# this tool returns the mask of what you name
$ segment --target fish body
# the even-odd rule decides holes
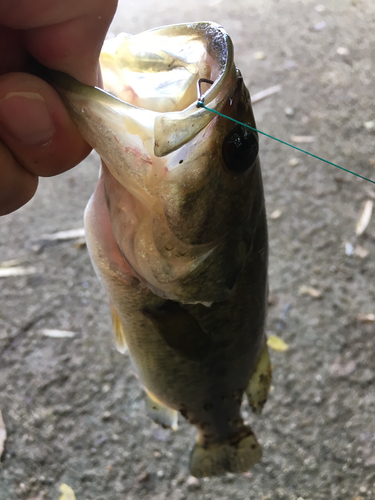
[[[65,75],[57,76],[58,89],[83,136],[104,159],[99,182],[86,210],[85,223],[88,248],[95,268],[109,295],[117,346],[122,352],[128,349],[139,377],[147,392],[147,411],[156,422],[176,428],[178,412],[198,429],[198,438],[190,459],[190,472],[197,477],[245,471],[260,460],[261,448],[250,427],[244,423],[239,409],[245,392],[255,413],[260,411],[266,399],[271,377],[264,329],[267,297],[267,228],[256,133],[197,106],[197,81],[202,78],[212,80],[212,85],[201,84],[206,105],[239,121],[255,127],[249,94],[234,63],[232,42],[222,27],[212,23],[195,23],[158,28],[135,36],[123,35],[107,43],[101,57],[104,82],[110,93],[86,86]]]

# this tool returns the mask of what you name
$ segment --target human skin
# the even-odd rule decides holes
[[[44,81],[27,72],[27,59],[31,55],[45,66],[68,73],[84,83],[92,85],[101,84],[98,59],[103,41],[117,6],[117,0],[22,0],[1,0],[0,5],[0,209],[0,215],[5,215],[19,208],[32,198],[37,188],[39,176],[54,176],[71,169],[86,157],[91,148],[82,138],[68,114],[60,98],[54,89]]]

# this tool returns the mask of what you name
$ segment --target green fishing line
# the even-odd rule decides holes
[[[222,117],[230,120],[238,124],[246,127],[253,131],[272,139],[301,152],[333,166],[353,175],[372,183],[375,184],[375,181],[365,177],[357,173],[347,169],[341,166],[329,161],[293,145],[270,135],[266,133],[254,128],[247,124],[241,122],[223,114],[213,109],[206,106],[202,100],[197,100],[197,107],[200,108],[200,107],[212,112]]]

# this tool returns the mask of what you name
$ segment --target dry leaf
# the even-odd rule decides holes
[[[375,322],[375,314],[371,313],[367,314],[358,314],[357,319],[359,321],[364,322],[368,322],[370,323]]]
[[[315,141],[315,137],[313,136],[304,136],[292,135],[291,134],[290,139],[292,142],[301,143],[311,143]]]
[[[42,330],[41,331],[42,335],[49,337],[56,338],[64,338],[71,337],[75,336],[75,332],[62,330],[52,329],[44,329]]]
[[[77,228],[79,229],[74,229],[56,232],[56,233],[42,235],[39,239],[44,240],[52,241],[65,240],[81,238],[85,236],[85,232],[84,228]]]
[[[253,59],[262,60],[266,58],[264,57],[266,57],[264,52],[262,51],[258,51],[256,52],[255,52],[253,56],[255,58]]]
[[[265,98],[270,96],[280,91],[281,90],[281,86],[280,85],[277,85],[270,87],[259,92],[255,94],[251,97],[251,103],[254,104],[264,99]]]
[[[337,54],[345,56],[345,55],[349,55],[349,50],[345,47],[338,47],[336,50]]]
[[[355,247],[354,251],[354,255],[355,255],[363,259],[369,255],[369,250],[359,245]]]
[[[368,196],[372,199],[375,199],[375,191],[369,188],[366,188],[366,192]],[[373,165],[374,164],[375,167],[375,158],[374,161]]]
[[[148,480],[149,478],[149,472],[147,471],[142,471],[136,478],[138,482],[144,482]]]
[[[0,460],[4,450],[4,444],[6,440],[7,436],[5,425],[2,417],[2,413],[0,409]]]
[[[287,350],[289,348],[288,344],[279,337],[274,335],[270,335],[268,338],[267,343],[268,347],[269,347],[274,350],[279,352],[283,352]]]
[[[20,264],[25,262],[26,260],[26,258],[24,257],[22,258],[17,258],[1,262],[0,264],[0,268],[7,268],[17,266]]]
[[[299,163],[299,162],[298,158],[294,157],[290,159],[288,163],[289,163],[289,166],[294,167],[298,165]]]
[[[282,210],[278,209],[276,209],[276,210],[272,212],[269,216],[270,219],[275,220],[281,217],[282,213]]]
[[[10,267],[0,268],[0,278],[16,276],[20,276],[27,275],[35,274],[38,270],[36,268],[31,266],[29,267],[23,267],[19,266],[17,267]]]
[[[368,199],[365,203],[363,210],[357,221],[355,233],[356,233],[356,236],[360,236],[363,234],[367,227],[370,221],[372,215],[373,205],[373,201]]]
[[[363,124],[366,129],[369,130],[374,130],[375,128],[375,120],[370,120],[372,121],[367,121]]]
[[[62,494],[59,499],[60,500],[76,500],[76,497],[74,492],[72,488],[69,486],[65,484],[61,484],[60,486],[60,490]]]
[[[322,292],[312,287],[311,287],[303,285],[299,288],[299,294],[302,295],[309,295],[314,298],[318,299],[322,297]]]
[[[339,378],[348,376],[355,372],[357,365],[356,361],[352,360],[345,360],[343,359],[339,356],[333,363],[330,368],[330,374],[334,376]]]

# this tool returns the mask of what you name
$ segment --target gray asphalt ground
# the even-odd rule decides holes
[[[92,268],[85,248],[77,248],[73,239],[49,245],[42,235],[82,227],[82,213],[98,178],[98,159],[94,154],[74,170],[57,178],[42,180],[37,195],[26,207],[0,220],[0,262],[18,258],[21,266],[36,268],[32,275],[0,278],[0,404],[8,436],[0,470],[0,500],[58,500],[60,483],[71,485],[78,500],[210,500],[375,500],[375,325],[368,314],[375,314],[375,216],[362,236],[355,237],[356,222],[366,201],[375,199],[375,186],[265,138],[261,138],[261,155],[269,223],[271,304],[269,310],[268,333],[280,336],[290,347],[286,352],[272,351],[273,387],[262,417],[253,418],[245,404],[243,409],[263,446],[263,460],[247,474],[197,481],[189,477],[187,466],[195,431],[183,421],[177,433],[158,428],[145,414],[143,393],[133,373],[129,359],[117,353],[113,345],[108,302]],[[291,136],[314,136],[314,142],[296,144],[375,180],[375,3],[371,0],[292,1],[216,0],[182,2],[133,0],[121,3],[111,31],[136,33],[157,26],[179,22],[210,20],[224,25],[234,41],[236,61],[252,94],[274,85],[281,85],[281,91],[253,106],[259,129],[290,142]],[[73,338],[49,338],[41,333],[44,328],[74,331]]]

